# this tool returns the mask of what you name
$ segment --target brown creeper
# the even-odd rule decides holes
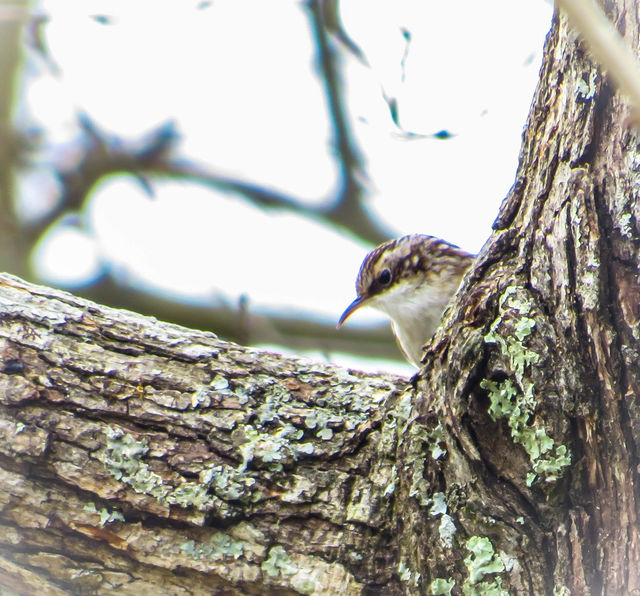
[[[392,329],[405,358],[418,368],[423,354],[423,347],[437,328],[446,305],[455,294],[465,273],[474,259],[472,255],[442,240],[430,236],[414,234],[384,243],[373,250],[364,259],[356,281],[357,298],[349,305],[340,318],[338,328],[342,325],[351,314],[362,306],[371,306],[387,314],[392,319]]]

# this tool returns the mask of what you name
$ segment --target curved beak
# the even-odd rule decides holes
[[[342,326],[348,317],[354,312],[366,303],[366,297],[358,296],[346,309],[341,316],[337,325],[338,330]]]

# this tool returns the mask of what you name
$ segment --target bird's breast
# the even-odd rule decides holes
[[[387,314],[392,320],[392,329],[405,356],[410,362],[419,367],[423,352],[422,347],[432,336],[439,324],[444,310],[456,288],[444,287],[440,285],[423,283],[419,285],[407,282],[391,288],[385,293],[378,296],[372,301],[371,305]]]

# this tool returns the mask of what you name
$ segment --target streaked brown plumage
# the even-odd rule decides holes
[[[356,281],[357,298],[345,311],[338,322],[340,327],[355,310],[363,306],[371,306],[387,314],[392,320],[392,328],[402,352],[410,363],[418,366],[422,357],[423,347],[438,326],[445,307],[456,291],[466,270],[470,267],[474,257],[457,247],[437,238],[418,234],[414,234],[384,243],[373,250],[364,259]]]

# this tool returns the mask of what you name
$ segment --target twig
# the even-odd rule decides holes
[[[631,101],[635,121],[640,123],[640,67],[636,58],[621,36],[609,20],[600,6],[593,0],[556,0],[557,5],[564,11],[570,22],[587,44],[594,57],[608,73],[624,95]]]

